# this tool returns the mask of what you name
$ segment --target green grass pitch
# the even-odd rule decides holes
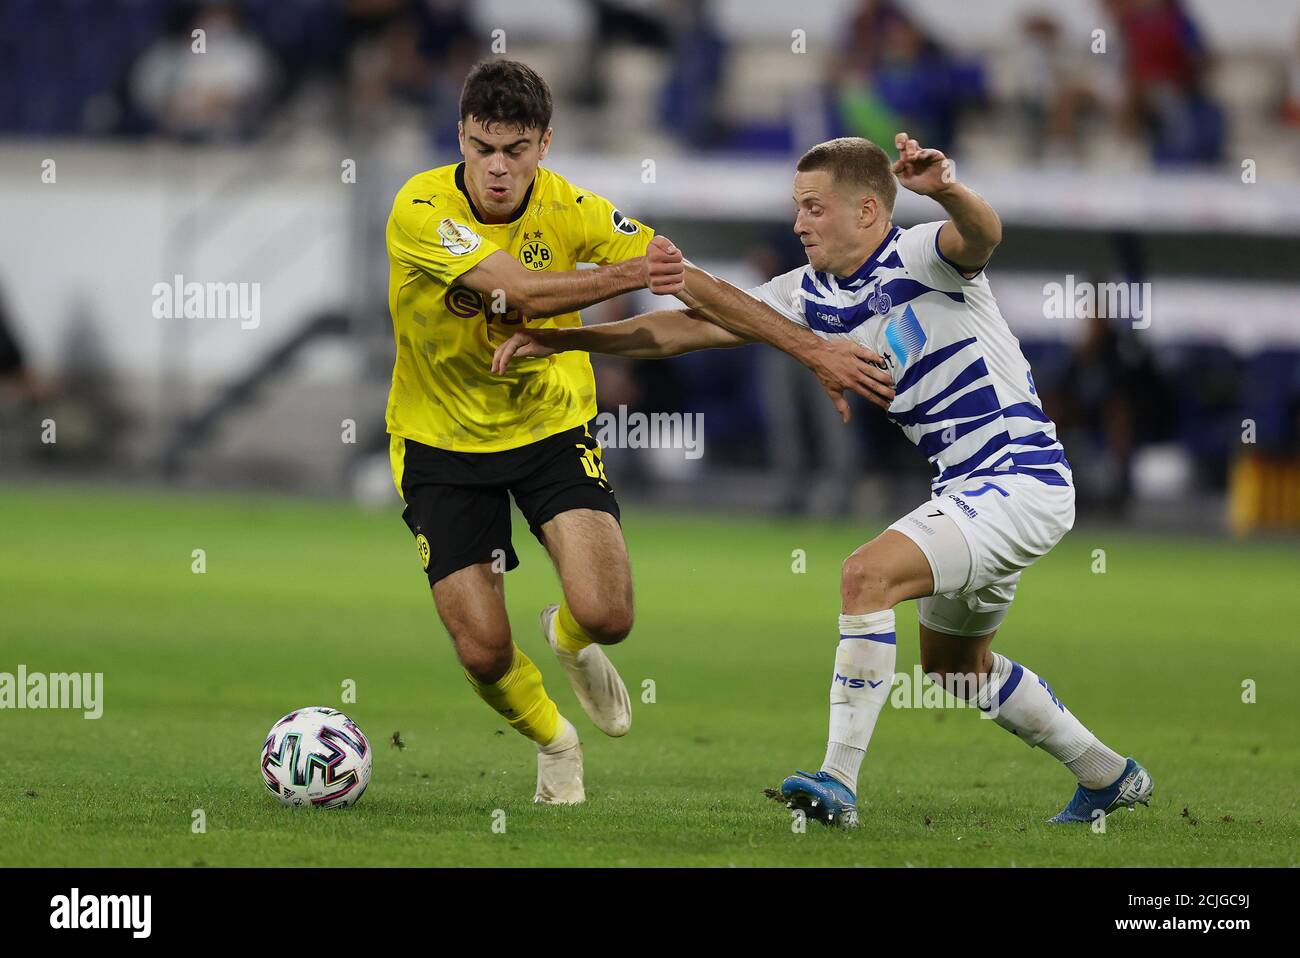
[[[414,865],[1295,866],[1300,860],[1296,785],[1300,754],[1300,565],[1295,544],[1160,538],[1081,528],[1027,574],[996,647],[1044,675],[1064,702],[1106,741],[1146,763],[1157,781],[1152,807],[1111,815],[1106,831],[1044,825],[1074,790],[1066,770],[967,709],[885,708],[864,769],[859,830],[793,829],[790,814],[761,793],[796,767],[817,768],[823,751],[841,558],[881,526],[708,517],[629,510],[624,520],[637,587],[638,625],[614,656],[634,697],[634,728],[624,740],[606,740],[586,719],[536,629],[536,612],[559,593],[545,555],[517,521],[522,567],[506,579],[515,638],[543,669],[550,691],[584,736],[589,802],[575,809],[532,806],[536,753],[470,693],[429,599],[411,538],[394,511],[365,514],[347,504],[66,488],[0,489],[0,671],[104,672],[104,717],[92,722],[71,711],[0,710],[0,865]],[[270,725],[286,711],[309,704],[343,707],[375,745],[373,783],[356,808],[340,812],[280,808],[259,781],[259,748]],[[910,673],[918,658],[912,605],[900,609],[898,671]],[[343,680],[356,681],[357,703],[341,704]],[[193,549],[206,550],[206,573],[191,572]],[[794,549],[806,551],[806,573],[791,572]],[[1256,703],[1242,703],[1244,681],[1256,682]],[[641,703],[644,680],[654,680],[654,704]],[[1105,549],[1105,574],[1093,573],[1095,549]],[[206,816],[206,833],[191,830],[196,809]],[[388,744],[399,730],[406,750]]]

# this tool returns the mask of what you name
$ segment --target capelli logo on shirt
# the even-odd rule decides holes
[[[952,500],[963,512],[972,518],[978,518],[978,512],[959,497],[953,494],[948,494],[948,498]]]

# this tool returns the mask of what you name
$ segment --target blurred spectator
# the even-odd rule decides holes
[[[1300,128],[1300,35],[1297,35],[1286,69],[1286,87],[1280,113],[1281,118],[1284,123],[1294,128]]]
[[[46,398],[51,392],[51,387],[33,372],[28,364],[15,332],[5,302],[0,298],[0,397],[21,403]]]
[[[862,451],[858,429],[845,425],[816,378],[800,363],[779,350],[764,347],[757,351],[764,413],[767,420],[768,458],[779,479],[781,511],[790,514],[813,513],[845,516],[852,511],[854,490],[861,479]],[[749,258],[757,273],[764,277],[776,276],[807,263],[802,251],[792,253],[789,242],[775,242],[752,251]],[[845,394],[854,412],[854,426],[865,412],[875,411],[852,394]]]
[[[394,112],[406,107],[414,109],[440,149],[456,148],[460,92],[466,73],[484,52],[468,18],[466,0],[352,0],[344,30],[350,44],[347,54],[352,120],[365,127],[382,127],[394,122]]]
[[[904,11],[891,0],[865,0],[848,25],[848,41],[831,71],[839,118],[847,133],[888,145],[896,132],[903,129],[930,146],[945,150],[952,148],[959,109],[964,103],[983,97],[983,78],[979,66],[958,63]]]
[[[620,44],[627,44],[665,51],[671,47],[671,35],[660,14],[658,0],[588,0],[596,18],[588,47],[582,59],[583,75],[579,81],[574,96],[581,105],[600,108],[606,101],[608,88],[606,70],[611,49]]]
[[[1225,133],[1222,112],[1204,89],[1208,58],[1199,30],[1179,0],[1107,0],[1119,27],[1124,47],[1126,82],[1126,118],[1129,126],[1151,137],[1152,159],[1158,164],[1214,163],[1221,159]]]
[[[706,0],[677,0],[671,9],[669,20],[672,30],[672,67],[662,98],[662,114],[664,125],[679,136],[685,144],[696,149],[709,149],[727,143],[726,125],[720,111],[720,95],[726,56],[725,41],[714,23]]]
[[[1080,60],[1081,55],[1062,42],[1060,23],[1048,13],[1031,13],[1022,20],[1022,41],[1014,51],[1016,96],[1029,154],[1036,160],[1061,157],[1078,160],[1082,145],[1082,120],[1085,113],[1096,106],[1097,99],[1087,77],[1089,64]]]
[[[1082,337],[1074,346],[1063,377],[1052,395],[1044,397],[1048,413],[1057,422],[1068,456],[1070,449],[1080,449],[1074,460],[1081,505],[1098,505],[1122,516],[1132,496],[1132,460],[1138,445],[1164,439],[1170,432],[1173,412],[1171,392],[1152,357],[1130,327],[1117,325],[1099,310],[1087,319]]]
[[[262,41],[245,27],[235,7],[225,2],[202,6],[185,5],[174,17],[173,29],[147,49],[131,68],[128,89],[136,108],[146,116],[157,131],[186,140],[224,140],[249,138],[258,131],[274,92],[276,72],[273,61]]]
[[[459,111],[460,97],[465,77],[473,65],[484,53],[483,47],[468,18],[467,0],[424,0],[417,6],[417,20],[419,24],[418,54],[431,64],[430,101],[429,123],[436,143],[445,148],[454,148],[458,142],[456,131],[460,116]]]
[[[459,88],[468,67],[487,51],[466,0],[12,0],[0,3],[0,132],[47,135],[126,135],[155,132],[190,140],[248,139],[264,132],[273,114],[288,127],[320,128],[322,116],[380,131],[398,124],[433,130],[439,147],[452,147]],[[607,129],[611,72],[629,45],[654,52],[667,79],[659,98],[658,123],[638,124],[637,131],[656,144],[667,131],[689,148],[788,154],[815,137],[854,132],[888,144],[899,128],[950,151],[966,111],[985,102],[984,68],[945,47],[951,27],[937,18],[928,25],[905,0],[857,0],[842,27],[843,45],[826,59],[827,87],[775,80],[752,101],[794,104],[780,111],[749,109],[744,90],[723,102],[727,62],[737,51],[713,0],[585,0],[593,15],[586,48],[573,64],[578,102],[595,109],[577,112],[565,141],[598,143]],[[1035,3],[1050,12],[1026,14],[1016,31],[979,54],[1010,60],[1011,97],[993,103],[992,129],[1000,132],[1008,118],[1022,120],[1029,151],[1114,165],[1125,162],[1103,135],[1119,123],[1158,164],[1210,163],[1223,158],[1228,118],[1207,91],[1208,45],[1182,0],[1093,0],[1112,14],[1107,56],[1092,55],[1045,0],[1018,0],[993,12],[1011,16]],[[1274,60],[1289,76],[1286,92],[1266,104],[1275,122],[1300,128],[1300,57]],[[768,48],[773,75],[783,73],[785,42]],[[1239,44],[1224,51],[1237,60],[1265,55]],[[192,30],[204,28],[205,53],[193,52]],[[556,37],[521,35],[524,46]],[[806,104],[821,99],[825,116]],[[638,149],[623,136],[619,149]],[[352,110],[334,109],[341,97]],[[1287,0],[1269,0],[1281,11]]]

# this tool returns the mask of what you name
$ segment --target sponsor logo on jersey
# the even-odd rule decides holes
[[[482,300],[477,292],[461,285],[454,285],[448,289],[443,299],[444,305],[452,314],[462,318],[472,318],[478,315],[482,308]]]
[[[910,360],[920,356],[927,341],[927,337],[911,305],[908,305],[901,316],[894,316],[886,325],[885,336],[893,352],[899,356],[902,365],[906,365]]]
[[[639,227],[637,223],[627,217],[618,210],[614,209],[611,214],[612,223],[615,231],[627,235],[634,235],[639,231]]]
[[[469,319],[482,315],[489,325],[489,338],[491,338],[493,324],[517,325],[523,322],[524,317],[517,307],[509,307],[500,313],[493,307],[498,305],[494,298],[485,299],[475,291],[459,285],[452,285],[443,296],[443,306],[452,314],[459,317]],[[427,318],[416,313],[416,321],[422,325],[427,324]],[[430,339],[426,344],[426,349],[432,353],[434,344]]]
[[[836,315],[820,311],[818,311],[817,316],[825,325],[843,330],[844,326],[842,319]]]
[[[933,527],[925,523],[919,518],[915,516],[909,515],[906,520],[923,532],[930,536],[936,535]],[[933,514],[937,516],[943,516],[942,512]]]
[[[466,255],[476,250],[481,243],[481,238],[467,227],[448,218],[443,218],[439,224],[438,231],[442,244],[447,250],[455,255]]]
[[[950,493],[948,496],[962,511],[972,518],[976,518],[978,515],[977,511],[958,496]]]

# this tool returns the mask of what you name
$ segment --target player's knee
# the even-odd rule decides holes
[[[631,632],[634,620],[633,608],[629,602],[604,602],[597,605],[571,607],[574,618],[594,642],[603,645],[617,644],[625,639]]]
[[[633,613],[630,607],[620,607],[606,610],[589,629],[596,642],[603,645],[617,644],[627,638],[633,628]]]
[[[842,565],[841,588],[843,607],[846,611],[866,612],[886,610],[893,607],[891,582],[886,570],[880,562],[873,559],[869,553],[859,549],[849,556]]]

